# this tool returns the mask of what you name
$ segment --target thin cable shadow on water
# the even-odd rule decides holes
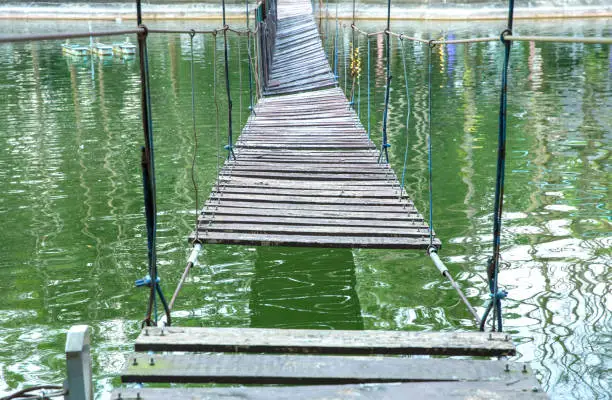
[[[321,329],[364,329],[359,298],[357,297],[355,267],[351,250],[345,249],[258,248],[255,263],[255,273],[252,279],[250,303],[251,317],[251,327],[298,328]]]

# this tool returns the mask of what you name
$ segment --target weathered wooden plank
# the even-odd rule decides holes
[[[317,174],[311,173],[289,172],[279,171],[271,172],[263,171],[263,172],[244,170],[232,170],[230,175],[238,177],[264,178],[269,179],[282,179],[312,181],[326,180],[331,181],[391,181],[396,179],[394,174],[390,171],[386,171],[379,173],[373,173],[375,172],[361,174],[357,173],[341,173],[335,174],[323,173]]]
[[[325,210],[318,210],[314,212],[311,210],[295,210],[272,208],[250,208],[228,207],[218,207],[213,205],[203,210],[203,213],[208,216],[213,215],[239,215],[252,216],[279,217],[283,216],[316,219],[332,218],[339,219],[355,219],[385,221],[404,221],[411,220],[415,218],[423,219],[415,209],[402,213],[378,213],[364,212]]]
[[[341,384],[428,381],[494,381],[503,384],[523,379],[530,371],[526,365],[505,361],[394,357],[384,356],[346,356],[239,354],[187,354],[183,355],[169,354],[131,354],[126,368],[121,373],[122,382],[215,383],[240,384]],[[523,366],[528,369],[522,373]]]
[[[206,202],[206,206],[219,207],[226,207],[262,209],[293,210],[309,210],[313,215],[317,211],[340,211],[376,213],[394,213],[403,214],[414,210],[413,206],[409,203],[400,204],[399,201],[397,206],[358,205],[360,206],[350,205],[325,204],[291,203],[280,202],[276,203],[268,203],[241,201],[226,200],[222,198],[219,200],[214,199]]]
[[[347,144],[339,146],[330,145],[326,144],[303,144],[305,145],[297,144],[293,145],[289,144],[264,144],[246,143],[238,142],[235,147],[244,148],[272,149],[283,150],[307,150],[330,149],[344,149],[342,150],[350,149],[363,150],[368,149],[375,148],[373,144],[371,144],[364,142],[364,144]]]
[[[255,386],[212,388],[129,388],[115,389],[111,395],[111,399],[119,399],[119,394],[123,400],[161,400],[178,399],[201,400],[307,400],[356,399],[379,400],[404,400],[409,399],[452,400],[458,399],[481,400],[531,400],[548,399],[547,395],[540,389],[537,381],[532,377],[524,377],[517,382],[502,383],[489,381],[471,382],[425,382],[337,385],[289,386]]]
[[[224,328],[168,327],[163,330],[159,328],[147,328],[140,333],[135,343],[135,351],[185,351],[218,352],[271,353],[345,354],[403,354],[491,356],[514,355],[516,350],[509,335],[496,332],[487,333],[481,332],[432,332],[365,330],[358,331],[346,330],[267,329],[263,328]]]
[[[199,232],[197,236],[194,234],[190,235],[189,240],[194,243],[209,244],[220,244],[250,246],[279,246],[302,247],[335,248],[361,248],[384,249],[415,249],[426,250],[430,245],[430,241],[428,235],[423,235],[423,237],[403,237],[399,238],[385,237],[348,236],[296,235],[257,234],[239,233],[235,234],[218,232]],[[434,239],[434,245],[441,248],[441,243],[438,239]]]
[[[366,174],[385,175],[393,172],[390,168],[386,168],[380,165],[374,164],[368,165],[364,165],[360,167],[347,167],[330,164],[326,166],[320,165],[316,167],[297,164],[287,164],[280,166],[282,173],[295,173],[315,175],[324,174]],[[229,165],[234,175],[237,171],[256,172],[265,172],[278,173],[279,169],[279,165],[267,165],[263,164],[245,165],[239,162]]]
[[[264,194],[250,194],[232,193],[224,191],[212,194],[209,199],[211,201],[219,200],[223,201],[268,203],[303,204],[340,205],[377,206],[396,206],[400,205],[413,206],[412,202],[405,199],[399,199],[398,197],[384,198],[357,198],[343,197],[321,196],[297,196],[299,195],[288,196],[276,193]]]
[[[370,198],[393,199],[398,199],[402,193],[399,189],[377,190],[364,190],[358,191],[342,190],[301,189],[288,189],[265,187],[253,188],[245,187],[242,185],[223,185],[223,193],[251,195],[272,195],[295,196],[327,197],[350,198],[354,198],[365,199]],[[407,198],[404,194],[402,198]],[[217,186],[215,189],[219,189]]]
[[[426,227],[422,218],[418,217],[411,219],[399,221],[391,221],[387,220],[383,221],[378,220],[340,219],[318,218],[280,217],[251,216],[247,215],[225,215],[215,214],[214,217],[204,216],[199,219],[201,228],[212,222],[219,223],[238,223],[261,224],[294,225],[321,226],[369,227],[375,228],[380,227],[397,228],[408,227]]]
[[[241,185],[244,187],[262,187],[313,190],[342,190],[365,191],[376,189],[390,189],[399,190],[399,186],[385,180],[377,181],[365,181],[361,180],[353,181],[332,181],[325,179],[314,179],[306,181],[295,181],[283,179],[248,177],[242,177],[227,175],[220,176],[217,187],[223,187],[231,184],[236,185]]]
[[[386,227],[373,227],[339,226],[285,225],[272,223],[268,224],[225,223],[217,220],[214,220],[209,224],[202,225],[199,229],[200,232],[240,233],[255,234],[299,235],[306,236],[323,235],[328,236],[373,237],[410,238],[414,237],[421,238],[428,235],[428,229],[426,225],[396,228]]]

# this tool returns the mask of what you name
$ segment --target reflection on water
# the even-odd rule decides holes
[[[355,266],[350,250],[340,249],[323,250],[317,249],[281,249],[258,248],[255,266],[255,275],[251,284],[251,327],[262,327],[318,329],[363,329],[364,325],[361,314],[361,308],[355,288],[356,281]]]
[[[57,42],[0,45],[0,187],[0,230],[3,303],[0,307],[0,393],[35,382],[58,382],[63,378],[63,335],[71,324],[88,323],[94,328],[95,373],[99,392],[111,385],[138,330],[147,293],[134,289],[132,282],[145,274],[146,252],[139,159],[141,139],[138,60],[63,57]],[[612,128],[612,55],[611,46],[517,43],[513,47],[510,84],[509,131],[503,249],[504,268],[499,278],[511,296],[505,303],[506,328],[517,338],[521,360],[530,362],[553,398],[605,398],[610,389],[606,374],[609,370],[611,319],[610,290],[609,153]],[[177,324],[200,326],[305,327],[347,329],[471,330],[474,323],[449,284],[438,275],[426,255],[414,251],[318,250],[208,246],[177,301]],[[481,306],[487,296],[484,265],[491,248],[491,224],[501,60],[498,42],[440,46],[433,51],[434,226],[444,244],[441,254],[475,305]],[[188,250],[185,238],[194,224],[194,196],[189,173],[193,148],[191,121],[190,48],[188,35],[151,35],[149,46],[159,201],[159,260],[163,286],[169,293],[180,276]],[[217,154],[223,157],[226,99],[222,82],[217,82],[217,99],[221,112],[221,137],[216,136],[213,67],[222,78],[222,56],[213,66],[214,52],[222,50],[221,41],[197,36],[194,40],[198,140],[197,175],[202,200],[216,178]],[[427,51],[419,44],[406,43],[412,113],[408,130],[409,160],[406,187],[420,210],[427,214]],[[389,122],[392,165],[400,172],[406,144],[406,97],[400,52],[395,42],[391,58],[393,76]],[[394,29],[425,38],[498,35],[504,23],[409,23],[395,25]],[[612,22],[604,20],[517,23],[516,31],[523,34],[612,35]],[[246,121],[248,99],[246,42],[231,37],[230,55],[235,121]],[[379,145],[385,76],[384,42],[380,36],[371,39],[372,137]],[[5,32],[89,29],[85,22],[0,23]],[[343,76],[352,34],[347,26],[339,33],[339,83],[350,89],[352,82]],[[356,94],[362,122],[367,126],[367,81],[363,73]],[[324,35],[329,59],[333,60],[333,34]],[[362,72],[366,72],[366,41],[361,37]],[[333,33],[335,23],[323,21],[322,26]],[[106,22],[95,22],[92,29],[110,27]],[[380,26],[363,24],[371,32]]]

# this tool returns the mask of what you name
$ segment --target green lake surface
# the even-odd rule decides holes
[[[94,370],[97,396],[119,383],[117,376],[139,330],[149,292],[134,287],[134,281],[146,274],[146,240],[140,168],[141,128],[138,59],[81,59],[62,55],[59,41],[0,45],[0,292],[0,394],[34,383],[59,383],[64,377],[64,333],[75,323],[93,327]],[[500,283],[510,294],[504,302],[505,330],[514,336],[520,354],[514,359],[529,362],[552,399],[609,399],[612,352],[610,198],[609,193],[612,126],[612,48],[605,45],[524,43],[513,44],[509,89],[508,151]],[[194,326],[468,331],[476,328],[452,287],[422,251],[268,248],[207,245],[176,303],[175,324]],[[433,51],[432,127],[434,228],[443,245],[440,255],[479,312],[488,297],[485,267],[490,256],[502,47],[497,41],[482,44],[437,46]],[[225,154],[227,100],[224,91],[222,38],[196,36],[193,42],[196,98],[198,206],[190,172],[194,146],[192,125],[189,35],[150,34],[149,48],[158,194],[158,260],[163,289],[170,295],[184,268],[196,212],[209,193]],[[408,137],[407,189],[421,213],[428,214],[427,150],[427,46],[405,43],[411,112],[409,128],[405,126],[408,103],[398,42],[393,40],[393,77],[389,115],[390,161],[400,177]],[[502,22],[396,22],[392,29],[425,38],[495,36],[505,28]],[[230,35],[230,65],[235,127],[243,126],[249,114],[247,39]],[[515,33],[526,34],[612,36],[612,20],[594,20],[516,21]],[[380,145],[385,76],[383,37],[370,38],[371,136]],[[89,30],[87,21],[0,21],[2,33]],[[362,123],[367,126],[367,49],[364,37],[359,40],[362,74],[355,95]],[[351,80],[343,74],[352,34],[347,26],[339,28],[339,83],[350,90]],[[221,22],[182,21],[174,23],[156,22],[150,26],[211,29]],[[328,55],[332,61],[335,22],[324,23]],[[132,27],[133,22],[93,22],[92,29]],[[382,30],[382,22],[361,23],[363,30]],[[215,87],[220,127],[216,129]]]

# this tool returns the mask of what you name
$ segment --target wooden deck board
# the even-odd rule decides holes
[[[404,400],[409,399],[454,400],[462,399],[479,400],[518,400],[547,399],[546,395],[534,385],[534,381],[522,380],[511,385],[501,385],[496,382],[427,382],[339,385],[301,386],[262,386],[207,388],[127,388],[114,390],[110,399],[118,399],[120,394],[123,400],[157,400],[180,399],[203,400],[313,400],[348,399],[386,400]]]
[[[421,332],[365,330],[360,331],[338,330],[269,329],[261,328],[219,328],[169,327],[163,331],[159,328],[147,328],[141,332],[135,343],[135,351],[171,351],[285,353],[334,354],[404,354],[499,356],[515,354],[516,350],[509,336],[502,333],[458,332]]]
[[[523,373],[524,364],[512,363],[505,361],[394,357],[390,356],[332,356],[310,355],[232,354],[156,354],[137,353],[128,356],[128,362],[121,374],[123,383],[214,383],[237,384],[309,384],[313,385],[429,381],[496,381],[501,385],[529,378],[531,371],[527,368]]]

